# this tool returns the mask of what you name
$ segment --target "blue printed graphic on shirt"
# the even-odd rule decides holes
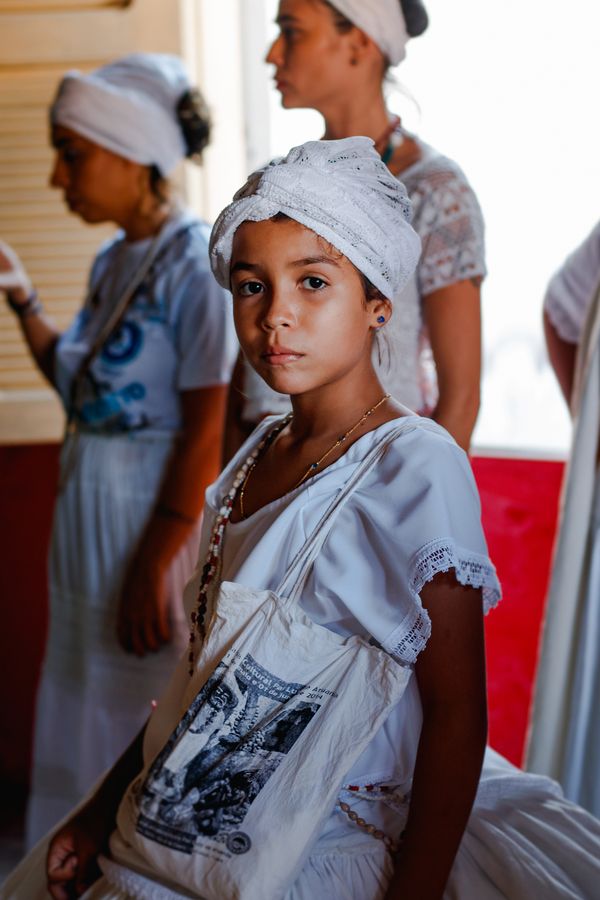
[[[102,360],[107,363],[121,365],[132,361],[140,353],[143,343],[143,331],[136,322],[124,321],[121,324],[115,334],[110,337],[102,349],[101,356]]]
[[[183,213],[169,224],[173,237],[146,279],[136,292],[121,322],[94,358],[77,397],[75,416],[86,428],[109,433],[144,429],[164,433],[173,433],[182,427],[181,392],[226,383],[237,347],[231,339],[230,311],[223,293],[210,274],[205,226]],[[69,410],[73,377],[86,357],[147,250],[146,246],[128,246],[119,237],[101,250],[92,268],[90,298],[59,341],[55,358],[55,382],[65,405]],[[189,226],[178,232],[187,221]]]

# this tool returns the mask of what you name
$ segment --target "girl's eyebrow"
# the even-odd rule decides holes
[[[289,267],[299,267],[317,264],[324,264],[334,266],[340,269],[339,263],[331,257],[324,255],[319,255],[321,256],[308,257],[296,260],[289,263]]]
[[[276,17],[275,22],[280,27],[287,24],[295,23],[298,20],[291,14],[284,14]]]
[[[230,270],[230,274],[242,270],[246,271],[251,270],[255,270],[261,267],[257,265],[243,260],[240,260],[233,265]]]
[[[311,265],[320,264],[330,265],[340,269],[339,263],[331,257],[324,255],[307,257],[292,261],[288,265],[289,268],[299,268]],[[259,264],[255,264],[243,260],[239,260],[230,268],[230,275],[238,271],[255,271],[261,268]]]

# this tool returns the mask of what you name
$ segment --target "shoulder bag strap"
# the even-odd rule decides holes
[[[118,328],[135,294],[144,281],[164,250],[175,240],[189,229],[193,223],[188,223],[172,232],[168,221],[156,236],[139,266],[119,297],[111,313],[98,333],[76,372],[71,383],[69,406],[67,412],[67,428],[74,418],[80,391],[94,359],[113,332]]]
[[[337,517],[347,501],[383,455],[390,444],[401,434],[419,427],[433,430],[431,423],[426,419],[411,418],[385,434],[368,453],[333,499],[315,528],[291,562],[276,592],[279,596],[288,597],[291,602],[299,599],[313,564],[325,541]]]

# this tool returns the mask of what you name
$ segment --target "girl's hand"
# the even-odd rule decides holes
[[[32,290],[32,284],[20,259],[16,253],[9,245],[0,240],[0,289],[11,295],[11,297],[15,303],[24,303],[31,294]]]
[[[101,875],[97,860],[98,856],[105,848],[108,838],[107,830],[102,816],[96,816],[83,810],[57,832],[50,842],[46,862],[47,884],[49,893],[54,900],[69,900],[73,897],[80,897]]]
[[[171,631],[165,573],[164,568],[144,555],[136,558],[130,566],[123,585],[119,607],[117,629],[118,641],[125,651],[142,657],[149,652],[155,652],[171,640]]]

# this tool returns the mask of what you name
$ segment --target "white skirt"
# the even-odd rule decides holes
[[[492,751],[488,750],[475,805],[452,870],[443,900],[596,900],[600,883],[600,822],[563,797],[559,786],[548,778],[522,773]],[[362,832],[341,813],[329,821],[328,830],[312,849],[301,873],[282,900],[383,900],[393,869],[393,861],[381,842]],[[104,865],[105,873],[84,895],[85,900],[183,900],[194,896],[114,864]],[[21,863],[0,889],[0,900],[48,900],[44,874],[47,840],[41,842]],[[395,824],[390,809],[388,823],[390,835],[403,826],[403,814],[398,810]],[[360,801],[357,810],[367,821],[370,817],[369,801]]]
[[[125,572],[153,509],[173,446],[173,437],[98,436],[82,433],[77,438],[69,437],[62,451],[61,468],[73,466],[55,509],[49,565],[50,619],[47,648],[37,700],[32,785],[27,816],[27,846],[31,846],[75,805],[103,771],[111,765],[140,730],[186,646],[188,631],[181,601],[183,588],[195,564],[199,536],[196,532],[174,560],[168,577],[173,643],[141,659],[120,649],[116,636],[118,599]]]

